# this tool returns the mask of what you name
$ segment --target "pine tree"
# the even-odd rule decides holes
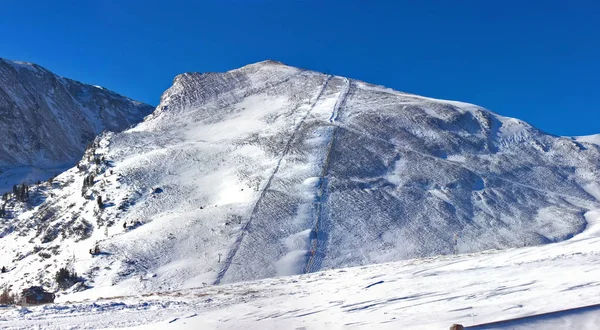
[[[85,191],[85,188],[89,187],[94,185],[94,176],[93,174],[89,174],[88,176],[84,178],[83,187]]]
[[[29,187],[25,184],[24,183],[20,185],[14,185],[13,188],[13,194],[16,199],[20,202],[24,202],[28,200],[29,196]]]
[[[59,288],[64,289],[68,288],[74,284],[79,281],[79,279],[77,273],[73,271],[69,271],[66,267],[61,267],[55,276],[55,280]]]

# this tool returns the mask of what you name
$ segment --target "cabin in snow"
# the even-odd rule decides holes
[[[54,303],[55,295],[54,293],[47,292],[40,286],[33,286],[23,290],[21,294],[21,304],[33,305],[37,304]]]

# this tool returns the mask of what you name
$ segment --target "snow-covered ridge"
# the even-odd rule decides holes
[[[53,175],[56,168],[62,169],[73,166],[76,160],[80,158],[86,145],[98,134],[104,130],[120,131],[140,121],[154,109],[150,106],[127,98],[105,89],[85,84],[66,78],[58,76],[36,64],[0,59],[0,192],[10,189],[14,184],[36,181]]]
[[[59,175],[53,183],[31,188],[39,203],[22,204],[12,200],[7,204],[8,216],[1,226],[3,238],[17,242],[0,255],[11,263],[10,278],[16,286],[41,283],[51,287],[54,268],[70,263],[92,288],[116,294],[185,288],[423,257],[545,244],[569,239],[587,228],[586,212],[599,208],[600,147],[546,134],[517,119],[506,118],[470,104],[421,97],[346,78],[298,69],[274,62],[263,62],[223,73],[188,73],[177,76],[172,87],[164,93],[157,111],[140,124],[121,133],[102,135],[77,167]],[[95,175],[94,184],[82,192],[84,178]],[[97,243],[104,255],[92,256],[87,252]],[[39,260],[49,253],[51,260]],[[103,207],[96,202],[100,195]]]
[[[264,61],[223,73],[216,73],[210,72],[206,73],[190,72],[181,74],[175,77],[173,84],[162,96],[158,109],[163,110],[169,109],[172,111],[189,109],[217,98],[222,107],[227,102],[235,102],[248,95],[259,91],[301,72],[299,69],[287,66],[279,62],[273,61]]]
[[[600,146],[600,134],[594,134],[596,135],[580,136],[574,138],[574,139],[580,142],[583,142],[593,144]]]

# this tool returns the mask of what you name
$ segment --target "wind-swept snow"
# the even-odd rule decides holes
[[[53,276],[59,267],[70,266],[85,278],[85,289],[77,297],[148,293],[204,286],[418,258],[440,258],[440,267],[456,262],[462,267],[473,267],[487,256],[480,251],[543,245],[504,255],[522,259],[521,251],[545,251],[592,229],[596,218],[589,212],[600,209],[599,190],[600,148],[594,144],[546,134],[517,119],[502,117],[474,105],[415,96],[350,79],[302,70],[269,60],[224,73],[188,73],[177,76],[155,112],[141,123],[121,133],[106,133],[99,137],[77,167],[64,172],[53,181],[32,188],[30,202],[21,204],[13,198],[6,202],[7,215],[0,219],[1,243],[0,258],[11,270],[0,278],[13,289],[40,284],[53,288]],[[486,276],[486,272],[465,273],[458,268],[447,284],[464,275]],[[509,278],[516,268],[506,267],[499,276]],[[395,278],[384,278],[385,282],[368,288],[377,291]],[[93,186],[83,187],[84,178],[94,175]],[[382,266],[385,274],[398,271],[396,266]],[[88,250],[98,245],[102,254],[91,256]],[[447,256],[454,253],[475,254],[474,258]],[[485,292],[495,289],[491,285],[479,288]],[[417,295],[418,284],[408,295]]]
[[[360,267],[331,270],[297,276],[271,278],[257,281],[124,297],[107,298],[98,291],[92,296],[85,292],[62,296],[56,305],[37,307],[0,309],[0,326],[10,329],[23,328],[70,329],[131,327],[137,329],[272,329],[292,328],[323,329],[339,328],[416,329],[445,329],[455,322],[472,329],[597,329],[600,325],[599,306],[585,307],[595,304],[600,293],[600,243],[598,210],[586,214],[591,225],[574,239],[542,246],[420,259]],[[509,319],[518,319],[510,322],[501,322]],[[90,300],[80,301],[87,296]]]
[[[597,135],[581,136],[574,138],[578,141],[592,144],[599,145],[600,145],[600,134],[595,134]]]

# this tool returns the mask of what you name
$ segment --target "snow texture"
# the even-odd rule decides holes
[[[125,328],[138,329],[337,329],[345,328],[408,329],[447,329],[454,323],[462,324],[468,329],[529,329],[534,330],[557,329],[599,329],[600,319],[597,297],[600,292],[600,227],[600,211],[585,213],[592,226],[570,240],[541,246],[419,259],[266,279],[256,281],[116,297],[112,292],[91,290],[63,295],[56,304],[37,307],[0,307],[0,327],[8,329],[36,328],[53,329]],[[145,277],[141,283],[150,283]]]
[[[600,146],[573,138],[550,136],[517,119],[502,117],[475,105],[421,97],[346,78],[293,68],[270,60],[223,73],[187,73],[177,76],[155,111],[141,123],[121,133],[106,133],[98,137],[77,168],[66,170],[52,182],[33,187],[29,203],[21,203],[12,198],[5,203],[6,215],[0,219],[0,259],[10,270],[0,277],[12,290],[38,284],[54,289],[53,277],[58,267],[69,266],[83,276],[87,290],[63,296],[75,299],[152,293],[412,259],[422,259],[341,272],[334,270],[293,279],[283,278],[230,286],[206,288],[208,297],[212,300],[219,290],[255,290],[257,295],[288,292],[293,285],[287,281],[310,281],[295,286],[305,301],[287,297],[262,301],[280,309],[287,303],[300,309],[288,315],[319,313],[330,315],[335,325],[361,321],[356,311],[368,311],[390,299],[396,305],[431,298],[446,308],[452,297],[451,288],[464,287],[469,293],[457,309],[472,307],[470,301],[502,292],[501,285],[513,288],[534,286],[537,294],[552,282],[525,282],[550,273],[555,264],[544,253],[586,235],[595,242],[595,210],[600,209],[598,179]],[[337,291],[355,292],[351,302],[313,301],[314,294],[328,300]],[[560,267],[575,267],[581,262],[594,264],[594,252],[566,260]],[[496,306],[481,302],[474,322],[489,320]],[[415,317],[434,320],[443,310],[429,307],[415,310]],[[427,267],[430,261],[450,275],[432,280]],[[517,263],[531,263],[532,276],[522,279]],[[497,255],[489,265],[486,250],[522,248]],[[197,319],[203,322],[228,318],[222,311]],[[379,281],[385,282],[369,287],[373,302],[363,302],[365,287]],[[108,320],[99,327],[135,325],[137,321],[117,323]],[[241,307],[236,315],[257,315],[253,307]],[[62,309],[77,314],[77,308],[95,309],[88,303]],[[82,190],[84,178],[94,173],[94,185]],[[152,320],[166,315],[166,309],[157,314],[140,307]],[[112,305],[100,310],[131,310],[123,305]],[[87,252],[97,244],[103,253],[93,256]],[[352,282],[352,278],[376,276],[372,281]],[[296,319],[278,322],[277,328],[295,324]],[[550,309],[534,303],[531,312]],[[592,248],[585,243],[577,243],[577,249]],[[334,285],[345,272],[352,275]],[[488,276],[497,276],[497,282],[486,280]],[[330,313],[330,302],[339,313]],[[336,281],[317,281],[322,276]],[[582,264],[581,272],[592,271]],[[101,195],[103,207],[95,201]]]

